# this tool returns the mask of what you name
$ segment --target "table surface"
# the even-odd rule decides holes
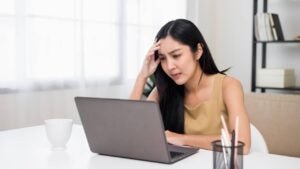
[[[205,150],[199,150],[199,152],[187,158],[173,164],[165,164],[115,157],[105,156],[92,153],[89,149],[88,144],[83,129],[81,125],[74,125],[73,128],[71,137],[67,145],[67,149],[63,151],[52,151],[46,135],[44,126],[37,126],[25,128],[3,131],[0,132],[0,168],[7,169],[58,169],[62,168],[67,169],[91,169],[108,168],[137,169],[163,169],[165,168],[180,169],[186,168],[191,169],[212,169],[212,152]],[[254,152],[244,156],[244,169],[300,169],[300,158]]]

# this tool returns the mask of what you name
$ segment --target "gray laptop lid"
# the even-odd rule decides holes
[[[181,156],[175,160],[171,160],[169,149],[167,145],[164,133],[164,129],[162,120],[158,105],[157,103],[148,101],[140,101],[116,99],[96,98],[76,97],[75,100],[91,151],[97,153],[106,155],[123,157],[137,159],[159,162],[166,163],[171,163],[185,157]],[[185,151],[189,155],[196,152],[196,149],[189,149],[181,148],[177,151]],[[176,151],[174,147],[172,145],[172,150]]]

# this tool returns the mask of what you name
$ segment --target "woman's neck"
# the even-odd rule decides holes
[[[199,64],[198,64],[193,75],[192,76],[187,82],[184,86],[185,88],[185,92],[189,93],[198,91],[198,90],[202,85],[205,78],[205,74],[202,69],[201,69]]]

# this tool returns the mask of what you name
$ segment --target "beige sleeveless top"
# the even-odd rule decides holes
[[[193,134],[210,135],[214,135],[222,133],[220,131],[222,127],[222,126],[220,117],[222,113],[224,117],[226,122],[228,121],[228,115],[225,104],[224,103],[222,95],[222,85],[225,75],[221,74],[215,74],[214,77],[214,82],[212,94],[209,100],[208,100],[197,106],[193,108],[190,108],[185,105],[184,116],[185,120],[184,124],[184,128],[185,134]]]

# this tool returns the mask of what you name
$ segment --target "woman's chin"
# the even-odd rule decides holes
[[[179,79],[177,80],[172,80],[178,85],[184,85],[185,83],[185,81]]]

